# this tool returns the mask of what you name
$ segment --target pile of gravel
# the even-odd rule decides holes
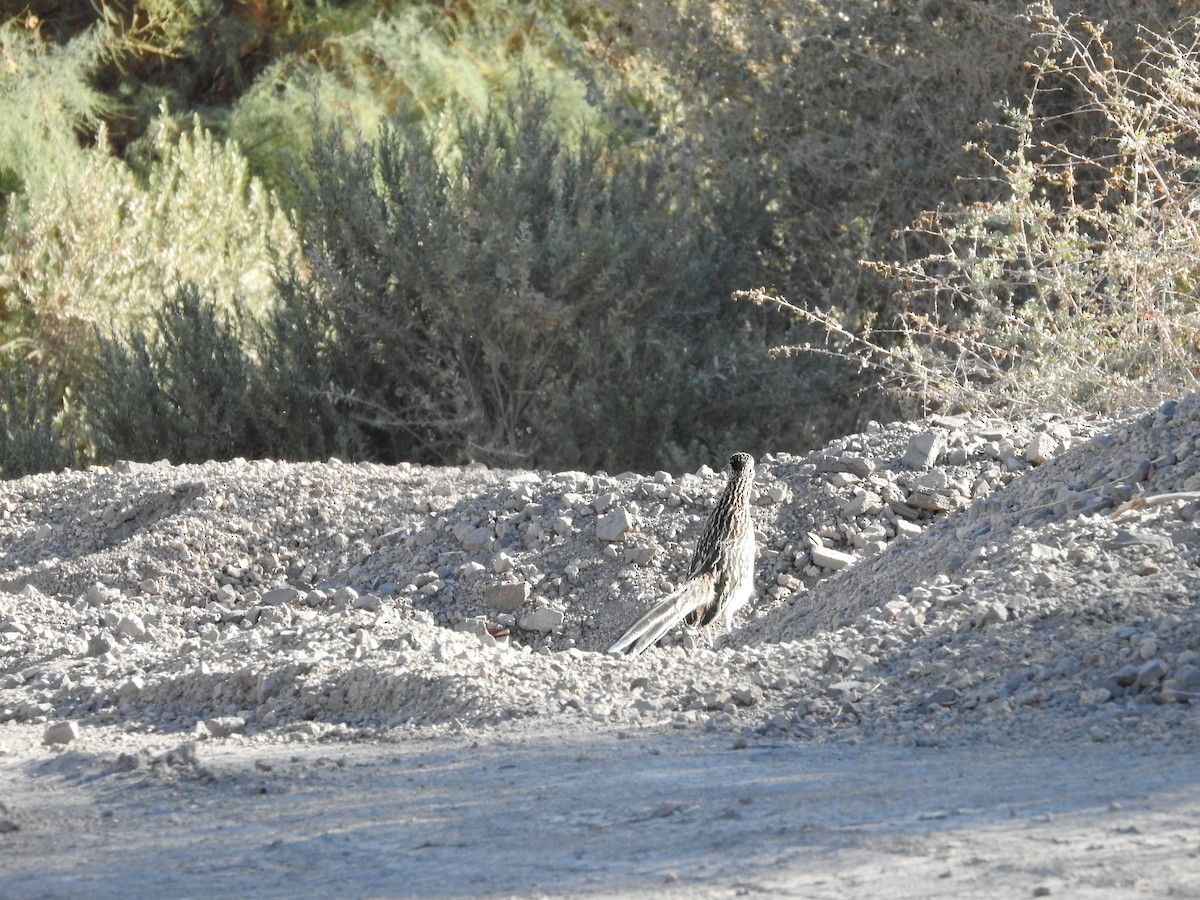
[[[0,720],[45,726],[47,741],[69,742],[88,727],[295,739],[337,733],[395,736],[449,729],[561,724],[600,729],[654,726],[925,743],[1054,735],[1191,740],[1200,724],[1200,630],[1197,610],[1200,501],[1186,496],[1122,511],[1126,500],[1200,490],[1200,398],[1194,396],[1124,420],[938,418],[871,428],[802,457],[776,453],[761,460],[757,469],[758,600],[733,633],[712,642],[678,634],[634,660],[601,652],[643,611],[673,588],[726,477],[707,468],[681,476],[364,465],[232,461],[194,466],[128,463],[0,483]]]

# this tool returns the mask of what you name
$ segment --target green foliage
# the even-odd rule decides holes
[[[483,117],[490,103],[516,92],[521,77],[530,77],[551,97],[552,121],[561,129],[597,128],[602,121],[585,101],[585,86],[558,61],[571,48],[567,25],[550,11],[522,5],[481,4],[468,7],[469,17],[432,6],[417,6],[371,21],[352,31],[327,36],[315,52],[302,56],[284,56],[271,65],[237,103],[229,118],[229,130],[267,181],[294,200],[294,176],[304,168],[317,122],[337,121],[347,130],[376,140],[380,122],[393,117],[420,121],[437,140],[442,154],[451,158],[460,152],[456,124],[465,118]]]
[[[633,160],[586,136],[570,147],[549,128],[549,98],[527,85],[519,97],[482,118],[460,122],[461,162],[446,167],[434,137],[405,117],[387,123],[377,145],[326,130],[315,147],[316,183],[300,212],[311,279],[286,281],[284,305],[320,309],[331,330],[312,395],[326,390],[327,375],[364,448],[377,458],[458,461],[468,457],[494,463],[554,466],[659,465],[670,462],[671,447],[725,451],[733,434],[752,441],[769,430],[755,412],[765,377],[749,324],[725,299],[740,275],[747,248],[766,223],[752,196],[737,196],[716,205],[671,172],[669,156]]]
[[[84,154],[82,166],[64,172],[41,193],[27,195],[11,211],[3,243],[3,279],[0,283],[0,305],[7,313],[7,337],[41,360],[51,359],[70,384],[79,384],[94,325],[118,322],[148,328],[166,285],[187,280],[230,309],[239,298],[253,311],[262,313],[274,302],[273,255],[295,250],[293,230],[273,199],[249,173],[247,163],[232,145],[216,140],[196,123],[187,130],[165,113],[144,152],[145,177],[114,156],[103,139]]]
[[[176,463],[197,462],[236,455],[261,456],[271,448],[259,421],[264,398],[255,365],[245,350],[230,314],[205,298],[194,285],[184,284],[168,297],[154,315],[156,327],[151,338],[138,328],[100,334],[97,339],[97,365],[87,389],[91,423],[102,459],[122,458],[147,461],[167,458]]]
[[[117,104],[91,84],[92,75],[118,52],[117,42],[102,28],[93,28],[63,46],[45,43],[30,20],[15,17],[0,23],[0,215],[5,212],[11,195],[27,191],[40,196],[55,180],[78,172],[86,162],[76,134],[96,128],[104,117],[114,113]]]
[[[0,28],[0,341],[7,472],[26,470],[16,457],[58,465],[119,449],[124,456],[254,453],[578,467],[686,468],[735,448],[799,447],[906,409],[975,405],[1114,408],[1195,384],[1196,358],[1198,71],[1196,23],[1171,0],[1094,6],[1104,30],[1024,0],[812,3],[807,0],[466,3],[135,0],[66,5],[39,0]],[[142,409],[104,383],[106,366],[156,400]],[[787,311],[787,318],[728,303],[729,292],[757,283],[772,289],[741,295]],[[801,361],[769,363],[761,349],[780,343]],[[190,427],[214,438],[195,446],[181,437]],[[188,285],[163,306],[163,285]],[[194,408],[181,393],[194,388],[207,402]]]
[[[1018,94],[1026,79],[1022,68],[1032,43],[1024,2],[883,3],[870,0],[825,4],[780,0],[741,2],[681,3],[651,1],[627,8],[627,34],[610,45],[614,85],[628,101],[623,117],[632,136],[646,141],[673,122],[689,136],[685,162],[707,190],[716,190],[732,174],[755,183],[774,214],[774,230],[758,249],[761,268],[751,277],[857,328],[889,314],[892,287],[862,268],[861,261],[923,252],[913,235],[902,245],[894,230],[937,204],[989,196],[990,185],[961,179],[984,169],[962,150],[998,99]],[[781,408],[827,437],[863,426],[867,419],[896,415],[897,409],[857,365],[809,357],[797,375],[807,381],[805,391],[776,398]],[[787,342],[800,345],[817,339],[821,330],[797,319]]]
[[[64,407],[62,387],[45,373],[25,362],[0,369],[0,478],[14,478],[37,472],[57,470],[78,464],[72,412]]]

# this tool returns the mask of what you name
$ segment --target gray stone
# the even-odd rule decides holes
[[[117,690],[118,697],[132,697],[138,695],[145,687],[145,680],[139,675],[134,675],[121,684]]]
[[[91,657],[100,657],[112,650],[113,646],[113,642],[111,638],[108,634],[102,632],[89,639],[87,647],[87,654]]]
[[[840,570],[854,563],[857,559],[854,555],[822,546],[812,546],[810,552],[814,564],[826,568],[834,570]]]
[[[121,618],[116,626],[116,634],[135,640],[140,640],[146,637],[147,632],[144,623],[141,618],[135,615],[129,615]]]
[[[1200,668],[1192,665],[1183,665],[1178,668],[1173,677],[1164,683],[1163,691],[1164,699],[1173,702],[1195,702],[1200,699]]]
[[[266,628],[279,627],[287,627],[291,622],[291,607],[286,605],[266,607],[258,607],[258,615],[256,621],[256,625]]]
[[[987,603],[982,603],[974,610],[974,622],[977,628],[1006,622],[1008,618],[1008,610],[1005,604],[999,600]]]
[[[599,539],[610,542],[614,542],[622,540],[627,532],[633,528],[633,518],[626,509],[622,508],[602,516],[597,520],[596,529],[596,534]]]
[[[938,512],[948,512],[957,508],[962,505],[962,501],[958,495],[926,490],[916,490],[908,497],[908,504],[917,509]],[[892,504],[894,510],[903,513]]]
[[[844,702],[855,702],[860,698],[866,686],[863,682],[855,680],[844,680],[829,685],[826,689],[826,694],[833,699]]]
[[[238,591],[230,585],[223,585],[218,587],[215,593],[215,597],[216,601],[223,604],[227,604],[235,602],[240,598]]]
[[[860,490],[843,508],[842,512],[844,517],[851,518],[867,515],[872,515],[880,511],[883,507],[882,499],[876,494],[870,491]]]
[[[379,594],[373,593],[368,593],[360,595],[355,593],[350,602],[350,608],[357,610],[362,610],[372,612],[378,611],[382,606],[382,599]]]
[[[467,523],[461,523],[452,529],[454,535],[466,550],[476,550],[489,546],[494,536],[493,528],[477,526]]]
[[[44,731],[43,742],[48,745],[67,744],[77,739],[79,735],[78,726],[74,722],[66,721],[51,725]]]
[[[902,461],[905,466],[914,469],[927,468],[935,464],[946,447],[946,438],[944,433],[940,431],[929,431],[916,435],[910,440]]]
[[[271,606],[277,606],[286,604],[290,604],[301,596],[301,591],[290,586],[270,590],[263,594],[261,601],[264,605]]]
[[[1025,460],[1035,465],[1041,465],[1059,450],[1060,442],[1055,436],[1044,431],[1035,435],[1026,447],[1025,454]]]
[[[1136,682],[1138,675],[1138,667],[1128,664],[1115,671],[1112,677],[1112,681],[1119,687],[1128,687]]]
[[[204,720],[203,724],[208,732],[212,737],[219,738],[227,737],[234,734],[245,734],[247,722],[243,716],[221,716],[210,719]]]
[[[876,467],[874,460],[858,454],[843,453],[841,454],[821,454],[817,460],[816,464],[818,472],[846,473],[854,475],[860,478],[864,478],[872,474]]]
[[[541,607],[521,617],[518,623],[520,628],[527,631],[549,632],[562,625],[565,616],[562,611]]]
[[[1167,665],[1160,659],[1152,659],[1142,665],[1137,671],[1137,676],[1136,683],[1142,687],[1147,687],[1155,684],[1163,678],[1167,671]]]
[[[484,598],[487,606],[500,612],[514,612],[522,607],[529,599],[531,588],[528,582],[522,581],[521,582],[490,585],[484,588]]]
[[[120,590],[97,583],[92,586],[86,593],[84,598],[88,605],[94,607],[102,606],[112,603],[121,599],[123,595]]]
[[[958,698],[958,694],[955,689],[948,687],[944,687],[935,691],[926,698],[925,703],[926,707],[931,709],[937,707],[948,707],[957,703]]]

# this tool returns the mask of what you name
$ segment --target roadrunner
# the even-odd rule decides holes
[[[710,517],[696,546],[683,585],[636,622],[609,650],[639,654],[656,642],[678,623],[704,627],[719,616],[726,630],[731,628],[734,616],[754,595],[753,578],[756,548],[749,503],[754,477],[754,460],[748,453],[736,453],[730,457],[730,479]]]

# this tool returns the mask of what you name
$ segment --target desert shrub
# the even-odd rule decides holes
[[[774,213],[774,228],[760,247],[758,280],[858,328],[890,308],[890,287],[861,267],[861,261],[920,251],[919,247],[897,241],[894,232],[927,208],[990,196],[991,185],[962,179],[984,168],[962,150],[1000,98],[1021,95],[1030,27],[1023,2],[880,3],[868,0],[821,4],[790,0],[692,4],[648,2],[627,9],[628,37],[611,45],[625,64],[616,69],[636,132],[649,137],[674,122],[692,138],[686,165],[715,184],[734,172],[755,182]],[[867,418],[897,414],[896,405],[871,389],[870,375],[834,359],[809,358],[798,375],[809,382],[802,393],[777,397],[781,412],[809,421],[824,438],[864,424]],[[799,319],[788,342],[816,341],[821,331]]]
[[[1035,57],[1034,86],[1023,105],[1007,107],[998,140],[975,145],[1004,191],[996,200],[949,207],[925,216],[909,229],[930,252],[914,259],[877,266],[899,289],[902,313],[888,325],[900,339],[888,342],[846,329],[816,309],[806,312],[860,351],[927,407],[1016,408],[1046,406],[1071,410],[1113,410],[1153,401],[1165,393],[1195,388],[1200,365],[1196,284],[1200,283],[1200,116],[1192,99],[1200,92],[1200,32],[1192,19],[1168,35],[1141,30],[1136,41],[1113,41],[1101,25],[1076,17],[1062,20],[1048,5],[1040,10],[1043,48]]]
[[[100,459],[156,460],[165,457],[176,463],[265,455],[271,448],[260,414],[266,403],[257,368],[242,344],[240,330],[227,307],[206,298],[197,286],[185,283],[168,296],[154,315],[155,327],[148,332],[134,325],[96,335],[96,360],[86,392],[89,419]]]
[[[316,141],[311,169],[317,177],[300,210],[309,277],[281,281],[282,306],[293,322],[318,317],[329,324],[308,396],[325,398],[355,430],[354,443],[376,458],[556,466],[654,466],[763,439],[778,420],[763,413],[773,373],[763,369],[761,323],[727,301],[765,219],[758,198],[729,184],[719,203],[682,176],[666,152],[643,158],[624,157],[616,146],[585,136],[569,144],[550,126],[549,96],[526,83],[516,99],[459,123],[460,155],[447,165],[435,137],[407,116],[386,122],[377,143],[349,140],[341,129],[325,130]]]
[[[246,162],[232,145],[218,141],[200,127],[186,129],[164,114],[151,147],[153,155],[141,173],[111,154],[103,141],[87,151],[83,167],[65,173],[40,193],[27,193],[11,208],[2,246],[4,279],[0,282],[0,301],[8,316],[7,337],[65,377],[65,383],[79,385],[88,359],[95,324],[127,323],[135,327],[151,327],[164,285],[189,280],[220,304],[233,305],[236,297],[257,313],[265,310],[273,301],[272,259],[295,244],[291,227],[273,199],[249,173]]]
[[[1079,110],[1087,97],[1060,90],[1051,95],[1033,63],[1048,40],[1037,24],[1045,14],[1042,5],[1013,0],[987,4],[961,0],[914,3],[858,1],[824,5],[793,0],[755,0],[749,3],[680,4],[648,1],[628,10],[629,36],[611,46],[629,55],[627,87],[645,121],[666,117],[697,138],[692,164],[702,171],[750,170],[777,216],[773,239],[762,248],[764,267],[758,282],[819,315],[832,327],[863,335],[885,349],[905,342],[904,330],[891,327],[907,300],[897,294],[898,282],[861,263],[879,260],[898,267],[939,254],[943,243],[926,228],[904,228],[928,210],[960,210],[1002,201],[1009,189],[987,156],[967,149],[980,140],[980,123],[997,123],[1004,107],[1022,110],[1036,93],[1034,112],[1045,125],[1042,141],[1054,134],[1083,149],[1093,124],[1079,114],[1055,120],[1055,112]],[[921,407],[893,394],[848,398],[846,391],[874,386],[878,372],[832,358],[818,365],[807,355],[806,373],[841,374],[799,400],[780,398],[797,414],[820,421],[821,434],[844,433],[866,417]],[[1106,34],[1118,54],[1136,58],[1141,24],[1181,22],[1185,16],[1176,4],[1164,0],[1135,6],[1111,1],[1092,7],[1092,14],[1110,19]],[[825,327],[799,315],[789,345],[821,344]],[[997,157],[1016,147],[1019,135],[988,130],[990,148]]]
[[[119,42],[103,28],[91,29],[72,41],[59,45],[42,40],[35,16],[12,17],[0,22],[0,199],[0,214],[11,196],[26,191],[41,192],[64,173],[78,171],[85,163],[77,134],[94,129],[117,108],[115,102],[96,88],[92,81],[94,74],[119,52]]]
[[[564,130],[601,127],[602,121],[586,100],[586,86],[576,75],[581,62],[580,41],[571,31],[581,14],[574,4],[535,5],[474,2],[469,5],[416,5],[353,23],[342,21],[338,32],[328,32],[306,52],[280,55],[239,98],[228,119],[229,134],[244,147],[256,170],[282,194],[294,200],[294,175],[307,161],[316,124],[336,120],[346,129],[375,140],[381,120],[399,116],[421,121],[448,157],[458,154],[457,123],[465,117],[482,117],[493,100],[514,94],[522,77],[531,77],[552,98],[553,120]]]
[[[27,361],[0,367],[0,478],[14,478],[37,472],[56,470],[75,465],[79,460],[77,416],[65,401],[62,386],[48,373]]]

